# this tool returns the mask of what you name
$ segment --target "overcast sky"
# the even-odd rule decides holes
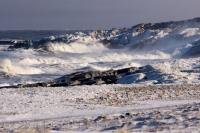
[[[33,29],[37,30],[42,29],[63,29],[61,30],[70,29],[95,29],[115,27],[125,27],[132,26],[138,23],[145,22],[157,22],[171,20],[178,20],[191,18],[200,16],[200,0],[0,0],[0,30],[12,30],[16,29],[20,30],[27,29]]]

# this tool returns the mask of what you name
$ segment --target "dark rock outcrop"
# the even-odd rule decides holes
[[[14,43],[12,44],[14,45],[9,46],[8,49],[11,50],[22,48],[25,49],[29,49],[32,45],[32,41],[28,41],[24,40],[25,41],[18,41]]]
[[[10,40],[0,40],[0,45],[14,45],[14,41]]]
[[[70,86],[89,85],[111,84],[113,84],[121,83],[122,80],[124,84],[137,83],[138,82],[152,81],[156,81],[155,84],[169,83],[173,81],[171,81],[166,79],[165,75],[152,67],[153,66],[148,65],[147,66],[139,67],[133,67],[116,70],[100,71],[89,71],[85,72],[83,71],[77,72],[63,76],[59,78],[48,82],[44,82],[32,84],[20,84],[16,86],[0,87],[1,88],[12,88],[31,87],[55,87]],[[140,76],[139,78],[136,78],[136,76],[141,74],[144,76]],[[127,83],[126,82],[127,77],[129,77],[132,79],[129,79],[128,78]]]
[[[191,44],[192,46],[181,56],[187,58],[192,57],[196,57],[200,56],[200,39],[196,41]]]

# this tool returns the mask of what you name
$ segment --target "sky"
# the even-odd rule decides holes
[[[27,29],[38,30],[67,30],[90,29],[104,29],[120,27],[129,27],[139,23],[152,22],[156,22],[187,19],[196,17],[200,17],[199,13],[200,11],[200,0],[0,0],[0,30],[23,30]]]

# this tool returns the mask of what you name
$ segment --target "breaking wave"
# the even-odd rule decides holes
[[[69,44],[65,43],[48,43],[47,46],[47,50],[53,52],[58,52],[75,53],[91,53],[95,52],[100,53],[106,50],[107,50],[109,49],[105,47],[105,45],[97,41],[97,40],[85,37],[85,38],[80,39],[70,43]]]
[[[181,71],[183,63],[174,62],[174,60],[178,60],[182,59],[185,60],[185,57],[199,57],[200,53],[200,41],[198,41],[200,37],[199,19],[198,24],[194,19],[194,23],[188,24],[190,23],[181,22],[177,23],[173,22],[168,23],[139,25],[129,29],[107,30],[96,31],[91,35],[90,31],[80,34],[70,33],[70,34],[44,38],[40,40],[23,41],[20,40],[12,42],[11,48],[0,48],[0,72],[5,74],[14,75],[20,75],[20,79],[24,75],[26,79],[30,74],[30,80],[37,78],[38,81],[56,78],[52,76],[59,76],[81,70],[87,70],[89,69],[103,71],[111,69],[119,69],[133,66],[134,67],[150,65],[159,70],[160,72],[171,75],[177,75],[177,79],[184,76]],[[35,75],[35,77],[31,76],[35,74],[39,74],[39,76]]]
[[[12,75],[22,74],[23,75],[37,74],[41,74],[42,72],[41,70],[36,68],[25,66],[20,66],[16,64],[13,64],[10,59],[4,59],[0,61],[0,71],[7,74]]]

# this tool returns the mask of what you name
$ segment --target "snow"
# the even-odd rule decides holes
[[[56,125],[60,125],[62,122],[67,123],[71,121],[80,121],[83,119],[88,119],[88,120],[96,118],[99,116],[107,116],[107,118],[112,119],[121,115],[128,112],[147,112],[150,110],[161,110],[165,112],[177,106],[186,105],[184,104],[200,103],[198,96],[200,93],[199,88],[198,90],[199,85],[184,85],[173,85],[147,86],[139,85],[141,86],[127,85],[113,85],[91,86],[70,87],[48,88],[32,88],[10,89],[4,89],[0,90],[0,123],[11,124],[9,127],[13,129],[20,127],[23,122],[29,121],[29,126],[34,128],[34,123],[39,123],[35,125],[37,125],[41,122],[45,121],[46,125],[47,124],[52,121]],[[100,125],[97,127],[92,127],[92,123],[88,131],[94,131],[99,132],[99,129],[103,129],[104,127]],[[82,130],[77,127],[77,130],[70,129],[73,131],[77,131]],[[127,98],[127,92],[129,96]],[[50,129],[54,129],[51,126]]]

